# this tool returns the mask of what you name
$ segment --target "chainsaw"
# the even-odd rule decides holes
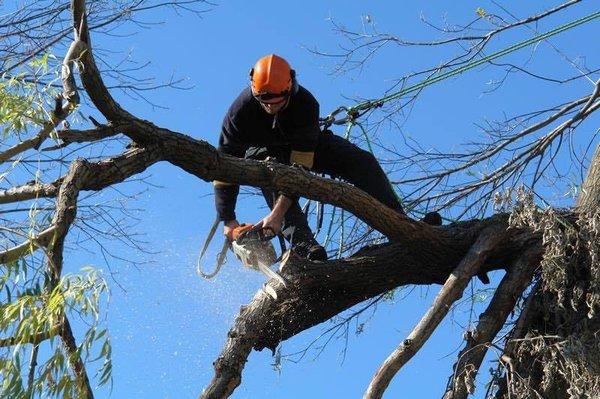
[[[227,250],[230,248],[235,255],[242,263],[246,267],[250,269],[262,272],[269,279],[274,279],[281,283],[285,288],[287,285],[286,280],[280,275],[269,267],[277,262],[278,258],[270,238],[265,235],[265,230],[259,225],[245,224],[245,223],[233,229],[232,233],[226,238],[222,249],[217,258],[217,265],[212,273],[205,273],[201,270],[200,261],[205,251],[204,247],[198,260],[197,271],[203,278],[209,279],[213,277],[217,274],[225,260]],[[267,294],[277,300],[277,296],[273,288],[266,283],[264,287]],[[210,238],[215,234],[211,227]]]
[[[287,287],[286,281],[269,267],[279,261],[273,245],[270,240],[273,236],[266,237],[264,229],[250,224],[243,224],[233,229],[231,247],[232,251],[245,267],[254,270],[262,272],[268,279],[275,279]]]

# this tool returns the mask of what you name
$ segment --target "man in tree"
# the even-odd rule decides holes
[[[381,167],[373,155],[327,130],[321,131],[319,124],[319,104],[309,91],[297,83],[295,73],[286,60],[273,54],[260,58],[250,72],[250,87],[244,89],[231,106],[224,118],[218,146],[219,150],[230,155],[262,160],[270,156],[281,163],[298,165],[316,172],[342,178],[368,193],[384,204],[404,214],[403,209]],[[296,253],[311,260],[327,260],[327,254],[323,247],[316,241],[297,200],[283,193],[274,193],[263,189],[263,194],[272,211],[259,222],[260,227],[273,234],[283,233],[294,249]],[[219,217],[224,223],[224,234],[231,238],[232,230],[240,224],[236,218],[235,207],[239,186],[215,180],[215,201]]]

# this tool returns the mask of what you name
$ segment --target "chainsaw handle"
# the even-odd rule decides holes
[[[258,232],[260,239],[264,241],[268,241],[275,236],[273,229],[269,227],[263,228],[263,223],[262,221],[256,224],[243,223],[238,226],[232,230],[231,235],[227,235],[230,242],[237,241],[241,237],[248,233],[253,232]],[[265,230],[269,230],[274,234],[270,236],[265,235],[264,232]]]
[[[261,221],[254,225],[249,231],[258,231],[260,239],[264,241],[267,241],[275,237],[275,231],[270,227],[263,227],[263,222],[261,219]],[[273,234],[271,235],[267,236],[264,231],[269,231]]]
[[[235,241],[241,236],[247,232],[253,230],[254,226],[253,224],[249,224],[243,223],[233,229],[231,233],[231,236],[228,236],[228,238],[231,242]]]

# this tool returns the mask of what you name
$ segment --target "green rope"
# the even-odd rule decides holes
[[[349,121],[347,124],[345,132],[344,137],[346,140],[349,140],[350,135],[353,125],[354,127],[354,123],[353,121]]]
[[[460,74],[483,64],[538,42],[565,31],[593,20],[600,17],[600,11],[560,26],[547,32],[513,45],[507,48],[500,50],[478,60],[469,63],[461,67],[448,71],[437,76],[426,79],[375,101],[371,100],[365,101],[349,108],[347,114],[357,113],[355,111],[369,109],[375,106],[379,106],[388,101],[395,99],[412,92],[416,91],[443,80]]]
[[[353,122],[354,125],[358,126],[361,130],[366,141],[369,150],[373,155],[373,149],[371,143],[371,142],[367,133],[366,130],[362,124],[357,122]]]

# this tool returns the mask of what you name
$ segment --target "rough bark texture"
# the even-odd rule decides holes
[[[598,145],[596,149],[595,154],[590,164],[586,178],[581,188],[581,192],[577,202],[577,207],[580,211],[592,213],[600,209],[600,145]]]
[[[598,275],[594,275],[591,269],[593,260],[589,257],[599,255],[583,253],[582,247],[571,242],[571,250],[565,255],[575,262],[571,265],[567,264],[566,259],[557,259],[568,275],[568,286],[564,287],[564,293],[560,294],[547,286],[547,282],[542,278],[528,299],[506,346],[502,360],[506,367],[504,375],[498,384],[497,398],[524,397],[542,397],[552,399],[560,399],[572,397],[593,398],[600,396],[600,340],[598,336],[600,329],[600,313],[589,308],[588,304],[593,300],[594,290],[598,283]],[[597,217],[600,201],[600,147],[598,147],[592,160],[588,175],[582,186],[582,191],[577,203],[577,209],[587,218]]]
[[[436,229],[439,237],[452,237],[451,245],[433,248],[426,240],[411,246],[395,243],[367,248],[345,260],[322,263],[312,263],[291,257],[282,268],[282,274],[292,283],[290,289],[285,289],[274,281],[270,282],[278,294],[277,302],[260,291],[247,307],[243,307],[228,335],[228,339],[215,365],[215,376],[203,393],[202,398],[223,398],[231,394],[241,381],[241,372],[251,350],[274,349],[282,341],[304,330],[329,319],[340,312],[360,302],[378,295],[396,287],[409,284],[442,284],[461,261],[482,230],[492,225],[506,229],[506,214],[489,219],[446,226]],[[539,236],[526,232],[514,231],[491,252],[481,270],[487,271],[504,267],[511,264],[518,255],[533,243],[539,240]]]

